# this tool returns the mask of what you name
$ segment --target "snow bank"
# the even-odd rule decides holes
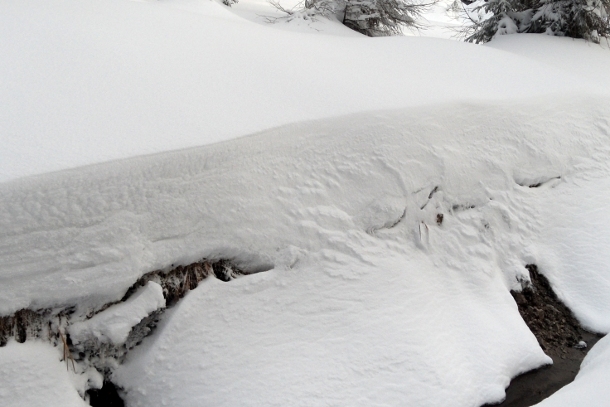
[[[145,272],[206,258],[229,258],[248,271],[272,270],[224,283],[210,278],[166,315],[154,337],[130,353],[113,378],[126,389],[130,405],[361,405],[474,406],[503,399],[510,377],[550,361],[523,322],[509,293],[528,278],[524,265],[534,263],[589,329],[610,332],[610,261],[606,249],[610,235],[608,75],[597,76],[610,57],[579,41],[572,44],[579,58],[559,52],[566,39],[526,36],[503,40],[494,47],[418,38],[372,39],[287,32],[248,21],[215,3],[203,1],[173,9],[163,2],[30,0],[3,4],[0,16],[0,141],[0,312],[78,304],[77,316],[117,300]],[[152,284],[130,302],[112,307],[85,323],[72,326],[75,339],[89,335],[119,343],[137,320],[163,304],[158,287]],[[36,367],[36,353],[18,354],[15,364]],[[12,366],[10,352],[18,346],[12,343],[1,351],[1,366]],[[57,383],[61,376],[31,377],[37,386]],[[133,156],[139,157],[79,168],[72,167]],[[57,169],[62,172],[24,177]]]
[[[187,296],[163,321],[152,340],[134,351],[114,379],[128,390],[128,401],[138,406],[164,401],[173,406],[192,405],[193,400],[212,405],[323,405],[396,405],[400,399],[411,405],[473,406],[502,399],[511,376],[549,362],[522,320],[508,291],[528,276],[523,265],[536,262],[565,298],[583,298],[591,289],[598,301],[571,304],[579,316],[590,315],[590,325],[599,331],[608,326],[610,291],[607,268],[588,266],[603,263],[605,252],[599,252],[583,272],[565,277],[566,270],[549,261],[560,252],[579,257],[580,246],[556,246],[565,235],[586,238],[608,234],[602,222],[592,234],[575,234],[580,213],[606,214],[608,178],[608,99],[570,95],[569,100],[556,97],[493,105],[460,104],[363,114],[286,126],[241,139],[205,147],[77,169],[0,185],[2,269],[0,289],[4,314],[21,307],[79,303],[83,307],[93,307],[118,298],[144,272],[206,257],[234,258],[248,269],[250,259],[275,266],[273,270],[224,283],[211,279]],[[578,210],[558,211],[553,202]],[[595,185],[599,192],[583,199]]]
[[[240,198],[229,197],[245,204],[221,222],[232,230],[247,228],[258,214],[281,201],[285,209],[275,208],[273,218],[247,231],[258,236],[249,245],[272,244],[266,252],[273,256],[277,269],[224,284],[211,280],[185,298],[161,327],[157,340],[132,354],[114,378],[127,389],[128,402],[144,406],[156,399],[173,406],[189,405],[193,400],[212,405],[362,405],[475,406],[502,399],[510,377],[548,361],[520,318],[507,288],[516,288],[525,275],[524,264],[537,263],[550,276],[565,272],[544,261],[561,251],[578,257],[582,246],[556,246],[566,235],[575,236],[573,225],[584,211],[606,212],[608,183],[594,182],[607,176],[608,130],[604,116],[608,101],[579,99],[569,110],[561,101],[545,99],[535,102],[494,107],[451,106],[452,118],[440,120],[433,109],[352,117],[279,129],[240,142],[256,141],[261,149],[249,152],[255,157],[267,157],[260,165],[268,169],[274,187],[261,181],[259,171],[236,184],[222,186],[227,191],[240,190]],[[608,325],[609,305],[608,268],[590,267],[585,271],[569,275],[577,284],[555,279],[559,291],[583,297],[589,292],[599,293],[595,301],[571,303],[580,315],[596,315],[595,329],[602,330]],[[247,185],[276,198],[255,204]],[[294,155],[285,150],[282,158],[270,159],[271,150],[295,145]],[[599,252],[587,265],[602,263],[606,252]],[[271,241],[292,236],[290,247]],[[599,225],[589,236],[610,234]],[[584,201],[589,185],[600,189]],[[222,229],[213,227],[209,236],[217,238]],[[305,135],[287,142],[286,133]],[[268,136],[276,143],[260,146]],[[284,162],[291,171],[277,172]],[[444,214],[442,224],[435,222],[439,213]],[[239,155],[242,169],[248,160]],[[565,234],[555,232],[565,226]]]
[[[604,83],[605,70],[610,52],[608,42],[598,45],[591,43],[585,43],[581,40],[565,37],[555,37],[547,35],[533,34],[520,34],[517,36],[511,35],[498,36],[484,46],[511,53],[519,57],[526,58],[546,66],[549,71],[561,71],[575,75],[582,79],[587,78],[600,84]]]
[[[436,267],[423,253],[407,253],[390,242],[353,231],[347,238],[288,269],[279,269],[242,278],[226,284],[211,278],[184,298],[159,327],[155,339],[135,349],[112,378],[127,390],[126,401],[133,406],[161,405],[186,406],[196,404],[222,406],[372,406],[416,405],[421,406],[476,406],[503,399],[505,388],[513,375],[550,361],[539,349],[533,336],[524,325],[509,294],[498,275],[477,274],[471,276]],[[335,245],[344,245],[360,252],[358,260],[340,252]],[[341,234],[335,233],[327,239],[345,239]],[[310,225],[318,233],[331,233]]]
[[[540,216],[538,220],[544,226],[530,255],[535,258],[554,288],[559,298],[574,311],[575,315],[584,326],[592,331],[606,333],[610,332],[610,250],[610,214],[608,204],[608,197],[610,193],[610,178],[590,174],[594,171],[589,171],[589,175],[577,181],[577,188],[562,183],[556,186],[557,192],[552,194],[541,190],[538,203]],[[587,157],[574,164],[582,172],[586,167],[597,166],[595,157]],[[599,154],[598,158],[606,161],[610,152],[607,146],[594,154]]]
[[[90,339],[96,339],[102,343],[110,343],[116,345],[120,345],[125,343],[132,328],[151,313],[166,306],[161,286],[155,282],[149,281],[147,285],[141,288],[126,301],[112,306],[87,320],[73,324],[69,329],[72,342],[78,345],[80,343]]]
[[[606,336],[597,343],[589,352],[583,361],[579,372],[574,382],[561,389],[550,397],[537,405],[539,407],[569,407],[576,406],[599,407],[607,406],[610,399],[610,390],[608,386],[610,382],[610,336]]]
[[[605,115],[606,99],[586,100],[571,96],[569,101],[543,99],[530,103],[486,107],[479,105],[448,105],[444,107],[370,114],[284,127],[229,143],[64,172],[0,185],[0,259],[3,264],[0,311],[3,315],[21,308],[77,303],[84,300],[99,305],[120,299],[125,291],[142,273],[177,263],[188,263],[206,256],[251,259],[281,267],[290,262],[290,246],[306,253],[323,249],[327,243],[307,222],[340,231],[379,229],[405,215],[403,239],[429,251],[425,238],[444,248],[431,254],[443,262],[462,269],[488,270],[491,264],[506,273],[508,287],[512,288],[524,265],[553,255],[539,247],[555,247],[560,235],[545,231],[572,222],[566,233],[582,229],[577,217],[589,210],[604,219],[604,182],[589,184],[600,192],[589,199],[581,199],[581,184],[606,176],[608,131]],[[603,266],[605,251],[599,250],[595,256],[583,256],[600,265],[578,284],[600,285],[596,308],[610,303],[603,292],[608,271]],[[420,224],[433,225],[438,211],[449,215],[446,220],[451,229],[439,237]],[[562,176],[558,188],[527,188],[518,183]],[[549,211],[557,199],[570,200],[577,211]],[[435,186],[441,189],[422,210]],[[603,332],[607,324],[599,320],[595,328]],[[601,236],[605,229],[598,227],[590,236]],[[540,268],[544,274],[553,275],[554,269]],[[567,257],[574,251],[560,249]]]
[[[371,38],[308,34],[275,29],[281,25],[262,25],[239,17],[228,8],[212,1],[189,2],[190,12],[171,6],[171,2],[136,2],[121,0],[24,0],[0,5],[0,130],[0,182],[26,176],[112,160],[208,144],[242,136],[284,124],[373,110],[392,109],[465,100],[499,100],[570,91],[605,92],[610,86],[606,74],[593,79],[563,72],[561,64],[581,64],[584,70],[590,69],[589,58],[575,60],[567,53],[552,67],[544,63],[549,39],[528,38],[540,55],[536,60],[496,49],[434,38]],[[584,54],[595,53],[594,48],[578,42]],[[608,52],[599,66],[607,66],[610,60]],[[520,46],[524,39],[511,39]]]
[[[5,347],[0,348],[0,398],[2,407],[84,407],[89,405],[79,395],[75,389],[72,378],[72,373],[67,372],[65,363],[60,362],[60,351],[49,344],[37,342],[29,342],[20,344],[10,340]]]

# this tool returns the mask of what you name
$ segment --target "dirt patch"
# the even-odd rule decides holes
[[[42,331],[46,321],[49,312],[45,310],[37,311],[32,311],[27,309],[23,309],[10,316],[0,317],[0,347],[5,346],[9,338],[13,338],[18,342],[23,343],[29,337],[34,336],[38,336],[38,333]]]
[[[36,310],[22,309],[9,316],[0,317],[0,347],[5,346],[10,338],[22,344],[27,340],[37,338],[46,340],[54,346],[67,346],[64,334],[66,325],[68,321],[68,315],[72,313],[74,309],[71,306],[59,309],[42,309]]]
[[[518,306],[521,315],[527,325],[538,340],[539,344],[546,354],[552,357],[565,358],[569,350],[576,346],[583,340],[582,329],[570,310],[557,298],[548,281],[538,270],[537,265],[526,265],[530,275],[531,285],[526,286],[521,292],[511,292]]]
[[[503,407],[529,407],[548,397],[564,386],[572,382],[579,370],[581,363],[589,350],[601,337],[582,328],[570,310],[558,299],[548,281],[538,270],[536,265],[531,264],[526,266],[529,272],[531,282],[520,292],[511,292],[517,304],[521,315],[525,322],[537,339],[541,347],[553,360],[553,364],[523,374],[513,379],[506,391],[506,399],[501,403],[492,405]],[[484,407],[493,406],[487,403]]]

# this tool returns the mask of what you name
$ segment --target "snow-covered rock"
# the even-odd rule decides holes
[[[132,329],[143,319],[153,312],[165,307],[165,301],[161,286],[155,282],[149,281],[145,286],[141,288],[128,299],[124,302],[119,303],[110,307],[88,319],[74,324],[69,327],[69,332],[73,343],[77,345],[88,340],[95,339],[101,343],[109,343],[115,345],[121,345],[125,343]]]

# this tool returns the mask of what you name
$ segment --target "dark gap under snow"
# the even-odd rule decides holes
[[[529,407],[540,402],[550,396],[558,390],[573,381],[579,370],[581,363],[588,351],[601,337],[582,328],[570,310],[558,299],[546,277],[539,272],[538,267],[534,264],[530,264],[525,267],[529,270],[531,284],[526,284],[521,292],[512,291],[511,293],[517,304],[521,315],[525,322],[537,339],[541,347],[553,360],[553,364],[525,373],[513,379],[506,391],[506,397],[504,401],[498,404],[487,404],[482,407],[496,406],[501,407]]]
[[[201,259],[203,260],[184,266],[180,265],[168,271],[158,270],[144,274],[128,289],[120,301],[109,303],[87,316],[87,320],[113,306],[125,302],[135,293],[150,282],[158,283],[163,291],[166,307],[152,312],[132,328],[126,341],[119,346],[109,343],[92,340],[76,345],[72,342],[69,332],[70,325],[83,319],[71,320],[76,307],[66,307],[58,309],[46,309],[36,310],[22,309],[9,316],[0,317],[0,347],[5,346],[10,338],[22,343],[29,339],[47,339],[52,345],[64,347],[64,358],[67,369],[74,368],[74,363],[84,363],[94,367],[105,377],[101,389],[91,388],[86,391],[86,398],[92,407],[124,407],[124,402],[120,396],[121,390],[111,380],[112,369],[106,362],[109,358],[121,363],[129,351],[141,343],[144,338],[152,333],[165,309],[174,305],[191,290],[196,288],[205,278],[213,277],[226,282],[246,273],[227,259],[215,260]]]

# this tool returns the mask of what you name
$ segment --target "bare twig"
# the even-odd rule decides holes
[[[66,367],[67,371],[69,370],[69,366],[68,359],[71,360],[74,372],[76,372],[75,363],[74,359],[72,356],[67,343],[66,339],[60,329],[58,327],[58,331],[60,336],[63,343],[63,358],[66,362]]]

